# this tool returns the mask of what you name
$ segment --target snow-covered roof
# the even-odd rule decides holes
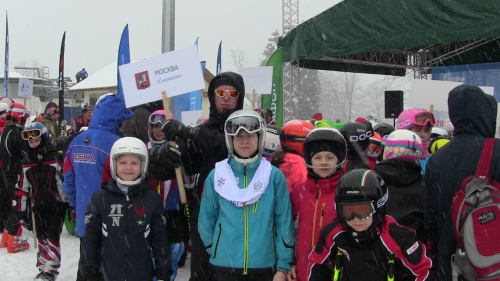
[[[94,89],[109,88],[117,87],[117,62],[115,61],[93,74],[90,74],[87,78],[80,82],[69,88],[69,91]]]
[[[29,78],[27,77],[26,77],[19,73],[14,71],[9,71],[8,77],[11,78]],[[0,78],[4,78],[4,74],[2,71]]]

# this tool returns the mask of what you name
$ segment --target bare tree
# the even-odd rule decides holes
[[[245,66],[247,58],[246,51],[241,49],[238,47],[236,48],[232,48],[230,53],[231,63],[238,71]]]
[[[320,99],[320,111],[329,118],[333,120],[335,119],[339,119],[343,121],[351,121],[358,112],[357,107],[362,91],[363,83],[362,83],[359,75],[355,73],[341,72],[321,72],[322,79],[320,80],[322,92]]]
[[[39,74],[36,70],[32,69],[15,69],[15,71],[26,77],[38,77],[39,79]],[[28,67],[39,68],[40,66],[39,62],[37,60],[33,59],[32,58],[31,64],[28,64],[25,59],[20,61],[14,66],[17,67]]]

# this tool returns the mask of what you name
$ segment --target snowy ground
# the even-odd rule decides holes
[[[8,254],[6,248],[0,249],[0,280],[19,281],[27,281],[32,280],[38,273],[38,269],[35,267],[37,250],[33,246],[33,234],[23,229],[23,238],[28,238],[31,247],[25,251],[13,254]],[[66,281],[71,281],[76,280],[77,267],[79,256],[79,239],[67,233],[64,228],[61,237],[61,243],[62,259],[60,273],[57,280]],[[190,273],[189,268],[189,255],[184,267],[179,269],[177,277],[175,280],[184,281],[189,280]]]

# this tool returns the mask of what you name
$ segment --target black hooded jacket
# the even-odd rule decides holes
[[[455,238],[452,230],[451,209],[453,195],[459,189],[463,179],[475,173],[485,138],[493,138],[495,133],[497,110],[497,103],[493,96],[485,94],[479,87],[464,85],[455,87],[448,95],[449,117],[455,128],[455,136],[447,145],[440,149],[429,159],[425,176],[425,218],[424,225],[428,236],[431,242],[431,249],[437,253],[438,263],[438,280],[451,280],[451,273],[450,258],[456,248]],[[500,183],[500,140],[496,139],[489,177]]]
[[[404,159],[392,158],[380,162],[376,165],[375,170],[383,179],[388,190],[389,196],[386,206],[386,214],[394,218],[400,225],[412,228],[416,231],[416,239],[425,244],[427,239],[425,234],[423,222],[424,218],[424,185],[422,171],[419,164],[413,161]]]
[[[200,173],[193,194],[194,198],[190,198],[194,206],[199,206],[199,202],[205,180],[211,170],[215,168],[215,163],[227,158],[228,154],[225,140],[224,127],[225,122],[231,113],[235,111],[243,108],[245,88],[242,76],[233,72],[224,72],[213,78],[209,85],[208,94],[210,105],[209,121],[200,126],[200,130],[197,138],[190,141],[186,147],[180,147],[183,155],[183,166],[188,174],[193,174]],[[239,92],[237,108],[232,111],[227,110],[223,111],[218,110],[215,105],[215,94],[214,90],[221,85],[230,85],[235,87]],[[149,166],[153,177],[162,180],[168,180],[175,176],[174,171],[167,171],[161,167],[157,166],[162,164],[151,161]],[[191,211],[191,218],[198,218],[197,207]],[[186,159],[185,153],[190,156]],[[150,154],[154,154],[153,149]]]

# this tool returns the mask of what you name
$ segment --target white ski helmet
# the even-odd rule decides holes
[[[254,162],[258,157],[262,155],[265,141],[266,133],[266,125],[262,118],[260,114],[252,110],[238,110],[230,115],[226,121],[224,130],[225,132],[226,145],[229,153],[236,161],[244,164]],[[233,137],[237,135],[241,131],[239,130],[244,130],[248,133],[258,133],[258,149],[257,154],[253,157],[244,159],[237,157],[234,151],[233,142]]]
[[[145,177],[147,169],[148,161],[148,151],[146,146],[140,139],[132,137],[124,137],[117,140],[113,145],[111,149],[110,155],[111,161],[110,165],[112,177],[114,179],[119,183],[126,185],[135,185],[141,182]],[[138,179],[131,181],[125,181],[121,179],[117,176],[116,170],[117,162],[117,158],[122,155],[127,155],[125,154],[138,155],[141,159],[141,167],[140,176]]]
[[[5,119],[6,117],[6,112],[9,108],[9,104],[1,102],[0,103],[0,118]]]

